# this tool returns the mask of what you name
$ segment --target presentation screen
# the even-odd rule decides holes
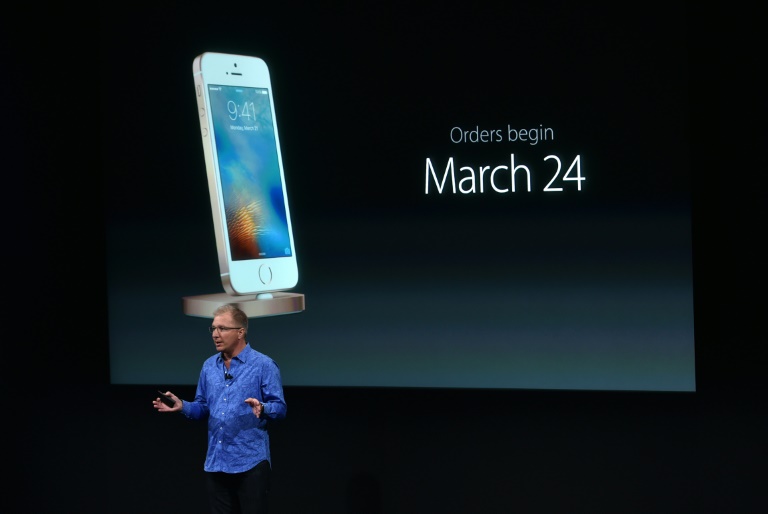
[[[633,11],[614,3],[521,2],[490,8],[481,3],[428,4],[402,11],[395,7],[251,10],[212,4],[207,13],[168,9],[103,18],[99,84],[90,84],[100,95],[108,290],[110,377],[112,384],[196,384],[203,360],[215,353],[207,317],[184,314],[184,297],[224,293],[219,269],[192,68],[193,58],[206,51],[262,57],[269,67],[299,274],[298,285],[289,292],[305,295],[303,311],[250,319],[249,344],[278,362],[285,386],[530,389],[695,392],[695,372],[687,35],[683,3],[666,3],[663,14],[651,8]]]

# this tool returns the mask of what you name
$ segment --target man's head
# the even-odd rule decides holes
[[[246,343],[246,338],[248,327],[248,317],[244,312],[234,305],[230,304],[225,304],[216,309],[213,314],[213,321],[211,327],[211,332],[217,351],[223,352],[231,356],[241,349]]]

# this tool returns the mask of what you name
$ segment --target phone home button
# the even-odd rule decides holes
[[[259,268],[259,278],[264,285],[268,285],[272,280],[273,276],[272,271],[270,265],[262,264]]]

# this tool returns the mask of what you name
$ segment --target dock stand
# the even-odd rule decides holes
[[[301,312],[305,310],[305,301],[304,294],[285,292],[274,292],[255,295],[248,295],[238,296],[222,293],[184,297],[182,298],[184,314],[197,317],[212,318],[214,310],[225,304],[234,304],[244,312],[250,318],[280,315]]]

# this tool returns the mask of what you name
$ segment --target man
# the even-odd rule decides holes
[[[269,436],[267,428],[268,420],[285,418],[287,411],[279,368],[271,358],[253,349],[247,341],[248,321],[247,315],[234,305],[229,304],[216,308],[210,329],[217,352],[203,363],[194,401],[184,401],[169,391],[165,394],[171,401],[164,403],[160,397],[152,402],[157,412],[182,412],[188,419],[208,419],[208,447],[204,467],[207,477],[208,495],[213,514],[235,513],[266,513],[268,505],[267,501],[271,470]]]

